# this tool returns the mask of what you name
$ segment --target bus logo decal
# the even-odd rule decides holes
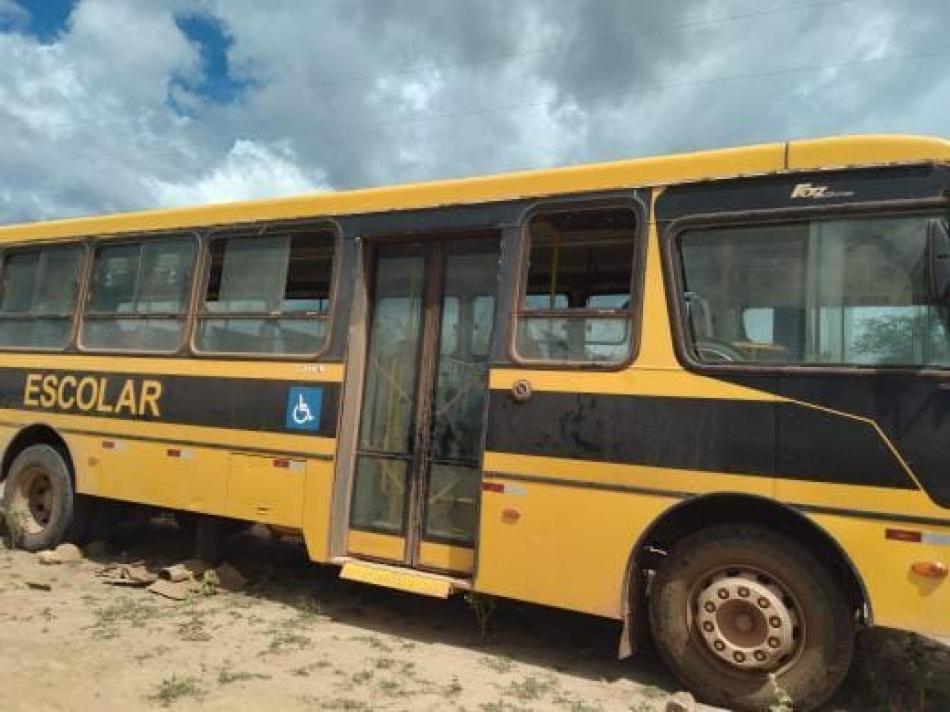
[[[292,430],[319,431],[323,389],[319,387],[291,387],[288,394],[285,422],[285,427]]]
[[[794,186],[790,196],[793,199],[822,199],[846,197],[853,197],[854,191],[833,191],[829,185],[817,185],[810,183],[799,183]]]

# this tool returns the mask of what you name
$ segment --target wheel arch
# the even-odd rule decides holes
[[[42,444],[50,445],[60,451],[66,461],[70,475],[75,486],[75,467],[70,449],[64,438],[52,427],[44,423],[33,423],[20,429],[5,448],[0,466],[0,482],[5,480],[16,457],[25,449],[33,445]]]
[[[624,612],[636,614],[643,608],[639,599],[645,592],[643,572],[656,567],[670,548],[681,538],[706,527],[727,523],[756,524],[795,538],[822,562],[841,585],[856,610],[863,610],[865,623],[873,623],[873,612],[870,599],[864,581],[851,558],[838,542],[819,524],[794,508],[770,498],[744,493],[717,493],[692,497],[678,502],[663,512],[644,530],[630,553],[624,578],[621,605]]]

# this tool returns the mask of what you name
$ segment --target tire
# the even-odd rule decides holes
[[[85,502],[77,498],[74,492],[70,468],[62,453],[51,445],[37,444],[26,448],[14,459],[5,482],[3,497],[3,508],[8,520],[8,534],[20,548],[33,552],[54,547],[74,533],[74,509],[78,503],[80,511],[85,508]]]
[[[790,696],[795,710],[811,710],[827,700],[844,680],[853,656],[855,630],[853,613],[840,586],[819,561],[803,547],[772,531],[751,524],[710,527],[684,538],[675,545],[656,573],[649,599],[649,619],[656,646],[668,667],[698,698],[710,704],[740,710],[762,710],[777,702],[777,693],[768,676],[774,672],[777,685]]]

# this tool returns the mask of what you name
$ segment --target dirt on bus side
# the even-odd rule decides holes
[[[630,661],[616,660],[618,627],[612,621],[500,600],[487,612],[487,630],[481,631],[470,603],[462,596],[440,601],[338,580],[338,569],[308,563],[301,542],[257,530],[231,538],[225,545],[226,559],[249,580],[239,592],[224,592],[209,586],[179,602],[137,588],[105,584],[95,573],[111,563],[144,560],[151,571],[189,557],[191,543],[171,524],[159,520],[126,532],[106,548],[73,564],[43,565],[35,554],[0,548],[0,646],[4,660],[0,681],[0,708],[4,710],[251,709],[310,710],[465,710],[476,711],[565,710],[577,712],[600,710],[664,710],[678,686],[648,648]],[[864,637],[851,680],[829,709],[950,709],[950,649],[942,643],[891,631],[871,631]]]

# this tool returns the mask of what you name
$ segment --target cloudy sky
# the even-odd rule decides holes
[[[907,132],[950,136],[950,2],[944,0],[685,0],[257,0],[0,0],[0,223],[378,185],[838,133]]]

